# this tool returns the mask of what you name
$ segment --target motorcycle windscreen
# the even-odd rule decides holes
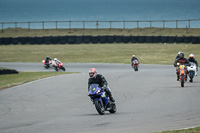
[[[100,88],[99,89],[99,84],[91,84],[89,89],[89,93],[87,94],[95,94]]]

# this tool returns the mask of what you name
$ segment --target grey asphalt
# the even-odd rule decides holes
[[[193,83],[187,82],[185,83],[185,87],[181,87],[180,82],[176,81],[175,67],[167,65],[146,65],[140,64],[138,73],[134,71],[129,64],[119,64],[83,63],[64,63],[67,72],[81,72],[74,74],[69,74],[51,77],[31,82],[21,85],[13,87],[0,91],[0,133],[94,133],[122,133],[149,133],[157,131],[169,130],[186,128],[198,126],[200,125],[200,76],[195,77]],[[99,115],[87,94],[88,69],[92,67],[95,67],[99,73],[103,74],[106,78],[112,91],[114,97],[116,101],[117,111],[115,114],[111,114],[107,111],[105,115]],[[17,69],[19,71],[54,71],[53,69],[45,70],[41,63],[8,63],[2,62],[0,66]]]

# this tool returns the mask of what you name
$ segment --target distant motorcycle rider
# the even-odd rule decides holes
[[[194,62],[196,65],[196,69],[198,72],[198,63],[196,59],[194,58],[194,54],[190,54],[188,60],[190,62]]]
[[[180,57],[180,53],[181,53],[183,52],[179,51],[175,59],[178,59]]]
[[[132,55],[131,62],[131,66],[133,66],[133,62],[134,60],[138,60],[138,64],[139,62],[138,58],[134,55]]]
[[[55,57],[52,63],[54,66],[58,66],[57,65],[58,62],[60,65],[61,61],[56,58]]]
[[[53,60],[48,56],[46,56],[45,63],[48,67],[50,65],[49,62],[49,61]]]
[[[182,51],[179,55],[179,58],[176,59],[174,63],[175,68],[176,66],[176,65],[179,61],[180,65],[184,65],[189,64],[190,66],[190,63],[187,58],[184,58],[184,54]],[[179,80],[179,73],[177,70],[177,80]],[[187,78],[187,74],[186,77]],[[186,80],[187,80],[188,79],[186,79]]]
[[[91,84],[99,84],[100,87],[105,90],[106,94],[108,94],[109,98],[110,98],[111,102],[115,102],[115,101],[111,93],[111,91],[109,87],[108,88],[108,84],[104,76],[100,74],[97,74],[97,72],[95,68],[91,68],[90,70],[89,68],[89,74],[90,78],[88,80],[88,90],[89,92],[89,88]]]

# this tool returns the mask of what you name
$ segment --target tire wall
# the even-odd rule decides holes
[[[11,69],[0,69],[0,75],[9,74],[18,74],[19,72],[17,70]]]
[[[30,45],[39,44],[48,44],[46,45],[53,44],[85,44],[94,43],[92,44],[99,43],[103,44],[106,43],[185,43],[200,44],[200,37],[198,36],[153,36],[132,36],[112,35],[105,35],[103,36],[55,36],[35,37],[1,37],[0,40],[0,45],[6,45],[15,44],[13,45],[22,44],[32,44]]]

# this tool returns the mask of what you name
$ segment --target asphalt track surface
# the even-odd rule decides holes
[[[2,90],[0,92],[0,133],[94,133],[149,133],[157,131],[180,129],[198,126],[200,125],[200,76],[195,77],[193,83],[187,82],[185,83],[185,87],[181,87],[180,82],[176,81],[175,67],[167,65],[140,65],[138,73],[134,71],[129,64],[106,64],[90,63],[86,64],[78,63],[64,63],[67,72],[81,72],[76,74],[69,74],[51,77]],[[115,114],[111,114],[107,111],[105,115],[99,115],[94,106],[87,95],[87,91],[88,71],[90,67],[95,67],[99,73],[103,74],[106,78],[112,91],[114,97],[116,101],[117,111]],[[45,70],[41,63],[0,63],[2,67],[14,68],[20,71],[54,71],[53,69]]]

